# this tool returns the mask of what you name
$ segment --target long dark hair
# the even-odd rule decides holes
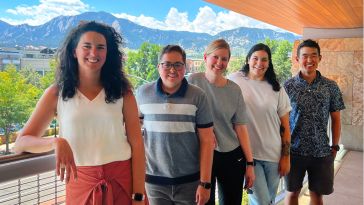
[[[274,68],[272,63],[271,52],[270,48],[266,45],[262,43],[257,43],[259,44],[254,45],[249,51],[246,57],[245,63],[241,70],[244,74],[245,75],[247,76],[249,72],[249,63],[248,65],[249,60],[254,52],[263,50],[264,51],[268,54],[269,61],[269,65],[267,71],[266,71],[264,76],[267,81],[272,87],[273,90],[278,92],[279,91],[281,87],[277,79],[276,75],[274,71]]]
[[[107,53],[106,60],[101,69],[100,80],[106,95],[105,100],[107,103],[114,102],[122,97],[131,88],[131,84],[126,77],[122,69],[123,65],[123,59],[124,55],[121,49],[121,46],[123,42],[120,34],[116,32],[116,30],[110,26],[93,21],[89,22],[82,22],[75,28],[70,31],[58,53],[57,56],[58,63],[56,76],[57,86],[61,93],[63,100],[71,98],[75,95],[76,89],[79,84],[79,79],[78,64],[77,60],[74,56],[74,52],[82,35],[87,32],[93,31],[103,35],[106,40],[107,48]]]

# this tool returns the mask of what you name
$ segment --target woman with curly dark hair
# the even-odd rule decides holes
[[[68,34],[58,54],[57,83],[48,88],[39,101],[33,113],[17,139],[15,148],[17,152],[30,152],[37,153],[55,150],[56,158],[56,172],[66,183],[66,204],[144,204],[145,156],[136,102],[129,83],[122,70],[123,53],[118,49],[122,42],[122,37],[110,26],[92,21],[90,22],[82,22]],[[55,115],[59,121],[60,129],[58,138],[41,138],[43,133]]]
[[[239,85],[243,94],[247,108],[248,118],[248,131],[251,138],[251,143],[255,165],[254,169],[256,178],[252,189],[253,193],[249,194],[249,204],[253,205],[274,204],[280,177],[287,175],[290,169],[290,157],[289,153],[290,145],[290,139],[289,122],[288,118],[291,108],[288,96],[284,89],[282,89],[276,78],[273,66],[270,48],[264,44],[260,43],[253,46],[249,51],[244,65],[241,71],[232,74],[227,77]]]

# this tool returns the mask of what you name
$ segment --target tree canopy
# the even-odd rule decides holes
[[[161,49],[160,45],[152,44],[145,41],[137,51],[129,51],[127,54],[127,60],[125,66],[125,71],[133,85],[136,88],[145,83],[153,81],[159,78],[157,67],[158,61],[158,56]]]
[[[33,109],[40,94],[40,90],[36,87],[30,83],[27,83],[27,79],[18,72],[17,73],[16,69],[14,65],[7,65],[4,71],[0,71],[0,129],[4,131],[7,146],[6,147],[6,153],[9,153],[9,149],[8,145],[10,137],[10,134],[20,128],[25,123]]]

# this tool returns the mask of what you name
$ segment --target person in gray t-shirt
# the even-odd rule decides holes
[[[198,86],[204,90],[207,94],[209,103],[213,110],[214,130],[216,138],[216,146],[214,154],[212,178],[212,184],[213,186],[208,204],[215,204],[215,181],[217,181],[219,188],[219,205],[240,205],[242,200],[242,193],[245,175],[245,188],[251,188],[255,178],[253,165],[254,165],[252,153],[250,147],[249,137],[246,126],[247,122],[246,109],[242,93],[238,85],[224,77],[225,72],[230,58],[230,48],[227,42],[223,38],[212,42],[207,48],[204,54],[204,60],[206,64],[206,69],[204,73],[196,73],[189,76],[189,82]]]

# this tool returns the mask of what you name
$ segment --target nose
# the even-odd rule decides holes
[[[221,60],[223,59],[219,58],[217,60],[217,64],[220,65],[221,65],[223,61]]]
[[[97,52],[97,48],[93,47],[90,49],[90,55],[95,56],[96,56]]]

